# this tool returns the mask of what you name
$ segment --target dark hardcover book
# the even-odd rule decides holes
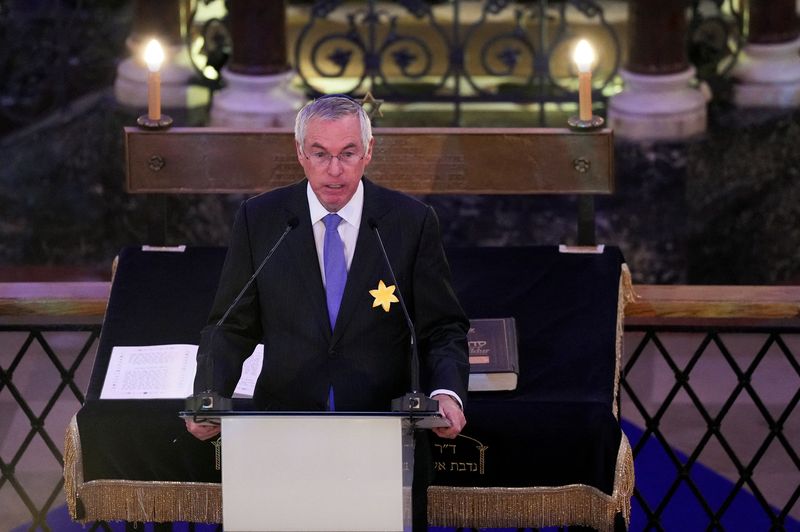
[[[476,319],[470,320],[470,329],[468,335],[469,357],[470,366],[469,391],[487,391],[512,390],[516,388],[519,370],[517,336],[514,318],[493,318],[491,319]]]

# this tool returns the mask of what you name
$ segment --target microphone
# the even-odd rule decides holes
[[[419,391],[420,385],[420,376],[419,359],[416,334],[414,325],[407,308],[399,285],[390,262],[377,225],[374,219],[370,218],[366,222],[374,232],[383,257],[390,274],[392,282],[395,286],[398,299],[410,333],[411,356],[410,361],[411,391],[403,396],[393,399],[391,405],[392,411],[397,412],[424,413],[439,413],[438,401],[430,398]]]
[[[205,391],[191,396],[186,399],[186,410],[191,411],[228,411],[233,409],[232,399],[222,396],[213,390],[214,361],[213,354],[206,365],[205,380],[208,387]],[[288,220],[284,231],[229,306],[213,327],[208,344],[213,349],[214,336],[217,330],[224,322],[243,296],[246,291],[251,285],[290,231],[297,227],[299,221],[297,217],[293,217]]]

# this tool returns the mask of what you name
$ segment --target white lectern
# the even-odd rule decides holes
[[[411,486],[413,479],[414,442],[412,421],[407,413],[342,413],[227,412],[218,414],[222,422],[222,479],[223,527],[226,532],[251,531],[402,531],[411,529]],[[442,426],[441,417],[418,418],[416,426]]]

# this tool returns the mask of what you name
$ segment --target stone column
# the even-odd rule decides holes
[[[115,95],[118,102],[127,106],[139,108],[147,108],[147,84],[148,72],[142,57],[144,49],[150,38],[157,38],[164,49],[165,60],[161,70],[161,98],[163,110],[177,119],[187,115],[188,109],[203,109],[208,105],[209,91],[205,88],[189,85],[190,79],[195,75],[184,40],[188,20],[190,0],[135,0],[133,26],[127,43],[131,56],[120,63],[115,82]]]
[[[689,64],[687,56],[688,16],[688,0],[629,0],[629,26],[628,61],[620,73],[625,85],[624,90],[609,100],[608,119],[617,136],[634,140],[677,140],[704,132],[706,128],[706,98],[699,90],[690,86],[695,74],[694,68]]]
[[[747,7],[748,11],[747,42],[732,73],[737,83],[734,87],[734,101],[741,107],[795,107],[800,105],[800,29],[795,0],[749,0]]]
[[[223,68],[221,75],[226,86],[215,95],[212,106],[210,125],[215,126],[245,128],[280,127],[289,127],[293,125],[296,112],[304,102],[303,96],[289,85],[295,74],[287,62],[286,23],[286,9],[284,0],[231,0],[229,6],[230,29],[232,37],[232,55],[229,65]]]

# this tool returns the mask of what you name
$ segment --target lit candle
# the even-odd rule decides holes
[[[156,39],[150,40],[145,49],[144,60],[149,71],[148,86],[148,118],[153,121],[159,121],[161,118],[160,77],[160,70],[164,57],[163,49]]]
[[[592,109],[591,82],[591,68],[596,58],[594,50],[589,43],[585,39],[581,39],[576,46],[573,57],[578,69],[579,83],[579,119],[582,121],[591,121],[593,116]]]

